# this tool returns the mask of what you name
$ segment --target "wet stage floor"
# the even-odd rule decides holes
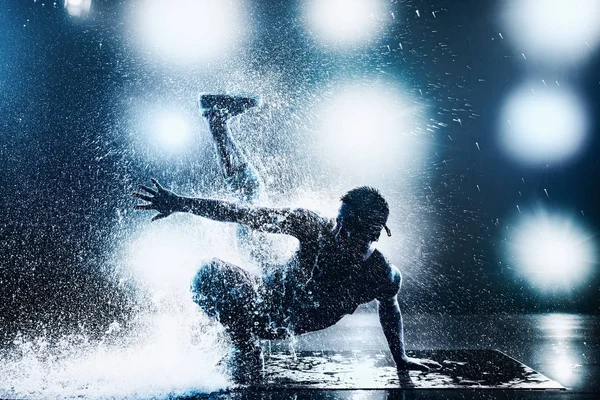
[[[388,388],[375,390],[346,389],[341,390],[333,384],[329,390],[296,386],[287,390],[279,390],[272,386],[265,390],[243,391],[209,396],[214,398],[251,399],[467,399],[600,399],[600,317],[574,314],[539,314],[535,315],[472,315],[452,316],[430,315],[405,315],[405,338],[408,350],[415,350],[415,355],[428,354],[434,357],[451,358],[461,352],[430,352],[434,350],[495,349],[515,359],[566,388],[568,390],[494,389],[422,389],[418,387]],[[300,355],[309,355],[315,352],[361,352],[368,356],[385,352],[387,346],[376,315],[371,313],[358,313],[345,318],[332,328],[298,337],[293,349]],[[290,352],[289,342],[273,341],[264,345],[273,357]],[[495,356],[491,352],[488,360],[493,363]]]
[[[293,354],[286,352],[272,352],[266,357],[261,385],[265,389],[281,388],[308,389],[450,389],[550,389],[565,390],[563,386],[496,350],[470,349],[472,350],[410,350],[406,353],[411,357],[436,360],[442,365],[440,369],[426,373],[418,371],[408,371],[398,374],[393,362],[386,351],[323,352],[297,352]]]

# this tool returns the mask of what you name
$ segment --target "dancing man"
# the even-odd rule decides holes
[[[294,256],[285,265],[256,274],[216,258],[202,263],[191,285],[194,300],[209,316],[218,320],[226,329],[235,348],[233,378],[240,383],[248,383],[260,376],[262,366],[259,339],[279,339],[327,328],[337,323],[344,315],[353,313],[359,305],[376,299],[380,322],[398,371],[417,370],[426,371],[442,367],[435,361],[408,357],[405,352],[402,318],[397,298],[402,282],[401,272],[373,247],[383,229],[391,236],[386,224],[389,213],[388,203],[376,189],[369,187],[358,187],[343,195],[337,218],[329,220],[312,211],[301,208],[267,208],[255,204],[264,186],[259,175],[240,150],[227,127],[228,120],[259,104],[254,97],[202,94],[199,98],[200,107],[209,124],[227,186],[240,198],[238,202],[180,196],[162,187],[154,178],[154,189],[140,184],[141,193],[132,194],[147,203],[134,206],[138,210],[154,210],[158,212],[151,221],[164,218],[175,212],[185,212],[218,221],[238,224],[238,238],[248,245],[251,231],[290,235],[298,239],[299,246]]]

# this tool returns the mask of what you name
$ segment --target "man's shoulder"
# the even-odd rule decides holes
[[[370,256],[368,257],[367,262],[373,266],[378,268],[380,269],[387,270],[393,266],[387,258],[379,250],[375,248],[372,252]]]
[[[300,233],[304,233],[304,236],[314,236],[328,230],[333,227],[333,220],[326,217],[315,211],[299,207],[291,210],[291,214],[301,227],[303,232],[297,232]]]
[[[291,208],[291,214],[299,218],[304,219],[308,221],[322,222],[326,223],[330,220],[316,211],[307,209],[302,207]]]

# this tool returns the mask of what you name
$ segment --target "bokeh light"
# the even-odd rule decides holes
[[[506,3],[505,9],[502,13],[502,23],[507,33],[507,37],[512,40],[518,52],[533,56],[541,60],[558,64],[573,63],[581,60],[588,56],[597,45],[600,40],[600,2],[596,0],[511,0]]]
[[[190,130],[188,124],[184,115],[179,113],[166,111],[155,116],[153,123],[154,128],[153,133],[161,145],[173,150],[183,147],[190,138]]]
[[[137,238],[131,242],[128,254],[128,262],[135,273],[145,282],[158,290],[168,290],[175,287],[187,291],[191,280],[202,259],[208,257],[210,253],[204,252],[197,242],[198,238],[187,226],[183,226],[176,221],[171,220],[161,223],[153,223]]]
[[[385,4],[380,0],[354,0],[350,1],[340,0],[309,0],[305,6],[305,15],[309,31],[325,44],[346,47],[369,42],[383,27],[383,17],[385,13]]]
[[[133,8],[136,20],[135,25],[144,51],[163,57],[169,61],[177,63],[195,63],[219,60],[225,57],[234,50],[235,46],[245,33],[245,25],[242,20],[242,6],[240,1],[196,0],[148,0]]]
[[[591,235],[573,219],[564,215],[538,211],[538,212],[521,218],[508,241],[508,254],[518,272],[536,286],[542,289],[570,289],[584,282],[596,263],[596,249]]]
[[[64,5],[69,15],[75,17],[82,17],[88,14],[91,8],[91,0],[65,0]]]
[[[575,156],[582,148],[586,138],[588,127],[588,119],[585,108],[582,103],[574,93],[566,89],[558,87],[552,88],[541,87],[535,91],[531,90],[532,85],[524,85],[509,95],[500,112],[500,142],[505,151],[511,156],[520,162],[533,165],[551,162],[563,162]]]
[[[361,170],[366,173],[376,171],[383,173],[385,167],[399,166],[406,162],[419,161],[424,149],[416,134],[417,129],[421,122],[422,107],[414,102],[409,95],[403,93],[393,85],[369,82],[364,84],[349,84],[339,88],[324,99],[322,108],[319,112],[320,124],[317,134],[326,159],[342,169]]]
[[[205,137],[202,133],[204,126],[198,119],[196,110],[189,105],[171,100],[165,100],[162,104],[153,99],[137,99],[130,108],[125,110],[129,124],[129,138],[133,151],[147,160],[161,163],[165,161],[172,163],[179,159],[184,160],[189,156],[201,151],[199,149]]]

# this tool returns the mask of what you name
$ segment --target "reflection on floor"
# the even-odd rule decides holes
[[[227,394],[213,394],[212,398],[255,399],[425,399],[487,399],[491,398],[510,399],[598,399],[600,391],[600,317],[568,314],[545,314],[541,315],[468,315],[456,316],[430,315],[405,315],[405,338],[408,348],[418,350],[451,349],[497,349],[566,387],[567,391],[497,390],[439,390],[399,389],[377,390],[293,390],[243,391]],[[345,318],[332,328],[298,337],[293,344],[293,350],[298,353],[319,351],[324,352],[332,350],[338,351],[385,352],[387,346],[376,315],[371,313],[359,313]],[[283,340],[264,343],[268,353],[289,352],[291,344]]]
[[[496,350],[447,350],[429,351],[417,350],[408,352],[409,357],[426,358],[436,360],[442,365],[441,369],[427,373],[416,371],[405,372],[399,376],[393,362],[387,353],[381,351],[345,352],[301,352],[294,355],[289,352],[272,353],[265,359],[263,386],[267,388],[324,389],[395,389],[399,388],[430,389],[565,389],[560,384],[547,378],[530,368]]]

